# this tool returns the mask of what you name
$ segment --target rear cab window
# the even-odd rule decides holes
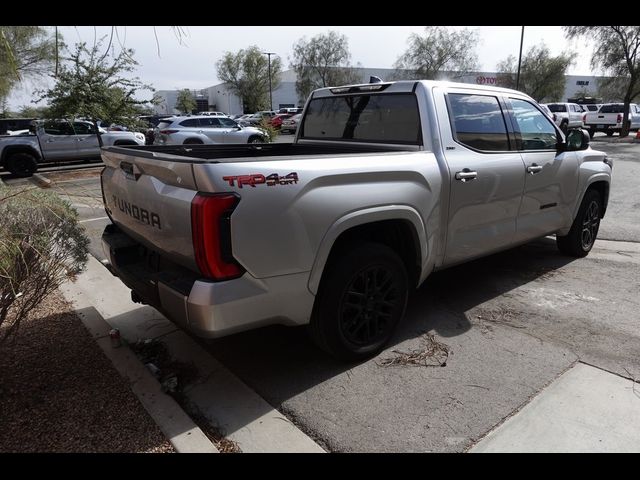
[[[416,96],[412,93],[363,94],[359,93],[312,99],[308,105],[300,131],[300,138],[316,140],[350,141],[359,142],[413,145],[421,145],[421,127]]]
[[[555,113],[562,112],[567,112],[567,108],[565,104],[547,104],[548,108],[553,112]]]

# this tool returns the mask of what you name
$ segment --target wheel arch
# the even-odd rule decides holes
[[[318,290],[324,272],[332,257],[341,251],[342,247],[355,241],[375,241],[389,246],[395,250],[404,261],[412,285],[417,286],[422,272],[422,266],[427,256],[427,237],[423,221],[418,212],[410,206],[392,205],[394,206],[384,206],[352,212],[336,220],[328,229],[321,242],[309,277],[308,288],[315,295]]]
[[[6,168],[6,162],[9,157],[14,154],[19,153],[26,153],[34,156],[37,163],[42,159],[41,153],[34,148],[28,145],[17,145],[15,146],[8,146],[3,149],[0,159],[0,165]]]

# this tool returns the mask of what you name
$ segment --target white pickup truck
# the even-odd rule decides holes
[[[591,112],[584,114],[583,119],[584,126],[588,129],[591,139],[598,132],[605,132],[607,136],[611,136],[616,132],[620,132],[622,128],[624,104],[619,103],[613,104],[605,104],[596,112]],[[640,105],[632,103],[630,105],[629,114],[630,130],[636,130],[640,129]]]
[[[25,177],[31,176],[36,171],[40,163],[51,163],[100,157],[100,148],[95,128],[91,122],[77,120],[73,122],[61,120],[54,121],[36,121],[26,134],[0,136],[0,165],[15,175]],[[100,135],[104,146],[121,145],[145,145],[145,137],[143,133],[125,132],[108,132],[100,131]]]
[[[313,91],[306,104],[294,143],[115,147],[103,148],[104,169],[101,178],[105,208],[112,222],[101,237],[111,271],[132,289],[132,299],[152,305],[180,325],[204,337],[216,337],[270,324],[307,325],[316,343],[332,355],[350,360],[378,353],[390,339],[406,308],[409,291],[420,285],[432,272],[553,234],[562,253],[579,257],[589,254],[608,203],[612,163],[603,152],[591,150],[586,130],[572,130],[567,138],[533,99],[515,90],[435,81],[401,81],[327,88]]]

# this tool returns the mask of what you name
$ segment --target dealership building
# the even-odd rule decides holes
[[[196,111],[222,111],[230,115],[244,114],[241,99],[229,91],[227,83],[220,84],[192,92],[197,105]],[[300,99],[295,91],[296,75],[294,70],[286,70],[280,74],[280,85],[272,91],[273,109],[303,106],[306,99]],[[565,90],[561,101],[565,101],[579,94],[591,94],[598,91],[598,80],[605,77],[587,76],[565,75]],[[498,72],[476,72],[461,76],[456,73],[451,73],[448,79],[457,82],[486,85],[496,85],[498,81]],[[157,114],[176,114],[180,113],[175,107],[178,94],[178,90],[161,90],[156,92],[156,97],[161,101],[154,107]],[[398,72],[394,69],[353,68],[360,75],[361,83],[367,83],[372,75],[384,79],[393,79]]]

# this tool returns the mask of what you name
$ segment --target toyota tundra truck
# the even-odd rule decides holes
[[[588,254],[594,244],[609,198],[612,162],[604,153],[590,149],[588,132],[574,129],[567,138],[534,100],[516,90],[434,81],[399,81],[318,89],[309,96],[293,144],[103,147],[104,168],[101,179],[105,209],[112,222],[101,236],[109,267],[132,291],[132,300],[150,304],[179,325],[202,337],[218,337],[270,324],[307,325],[315,342],[332,356],[352,360],[374,355],[385,346],[405,311],[408,295],[435,271],[555,234],[560,252],[579,258]]]

